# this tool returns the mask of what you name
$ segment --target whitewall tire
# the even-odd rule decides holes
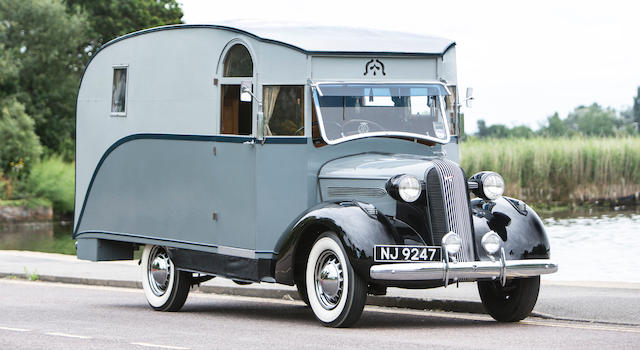
[[[333,232],[326,232],[319,236],[309,254],[305,275],[305,282],[309,304],[318,320],[325,326],[336,327],[348,327],[352,325],[360,318],[366,301],[367,289],[367,284],[360,276],[355,273],[347,257],[341,242]]]
[[[145,295],[149,304],[154,310],[161,311],[178,311],[184,304],[188,295],[191,283],[191,273],[177,270],[169,257],[167,249],[161,246],[146,245],[143,252],[141,264],[142,280],[142,284]]]

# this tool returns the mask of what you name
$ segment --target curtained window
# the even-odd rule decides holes
[[[265,129],[265,136],[304,136],[304,86],[292,85],[265,85],[263,88],[263,109]]]
[[[113,115],[118,115],[122,116],[126,115],[126,98],[127,76],[127,67],[114,67],[113,72],[112,94],[111,113]]]

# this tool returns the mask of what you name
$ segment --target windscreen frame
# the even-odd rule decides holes
[[[411,139],[418,139],[445,145],[451,141],[451,135],[446,117],[445,101],[444,97],[452,94],[446,85],[438,81],[387,81],[379,82],[355,81],[353,82],[309,82],[312,90],[313,107],[316,113],[318,120],[318,124],[322,138],[328,145],[333,145],[352,140],[373,137],[387,136],[388,137],[405,137]],[[322,86],[326,85],[401,85],[403,84],[412,85],[439,85],[446,93],[446,95],[439,95],[439,108],[446,135],[446,138],[442,139],[421,134],[398,131],[376,131],[346,136],[336,139],[330,139],[326,134],[319,100],[319,96],[322,97]]]

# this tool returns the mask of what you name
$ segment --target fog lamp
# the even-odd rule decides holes
[[[462,243],[461,239],[459,235],[452,231],[451,231],[445,235],[442,239],[442,244],[446,250],[449,255],[454,255],[458,253],[460,251]]]
[[[501,245],[501,239],[498,234],[493,231],[489,231],[483,236],[481,240],[481,244],[484,249],[489,255],[493,255],[500,249]]]

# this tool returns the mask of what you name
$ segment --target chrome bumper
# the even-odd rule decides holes
[[[452,262],[406,263],[399,263],[375,265],[370,268],[370,277],[375,280],[421,281],[426,280],[443,280],[446,286],[450,280],[456,281],[462,279],[470,280],[485,279],[499,279],[504,284],[507,278],[522,277],[527,277],[553,273],[558,270],[558,264],[549,259],[507,260],[500,259],[495,261]]]

